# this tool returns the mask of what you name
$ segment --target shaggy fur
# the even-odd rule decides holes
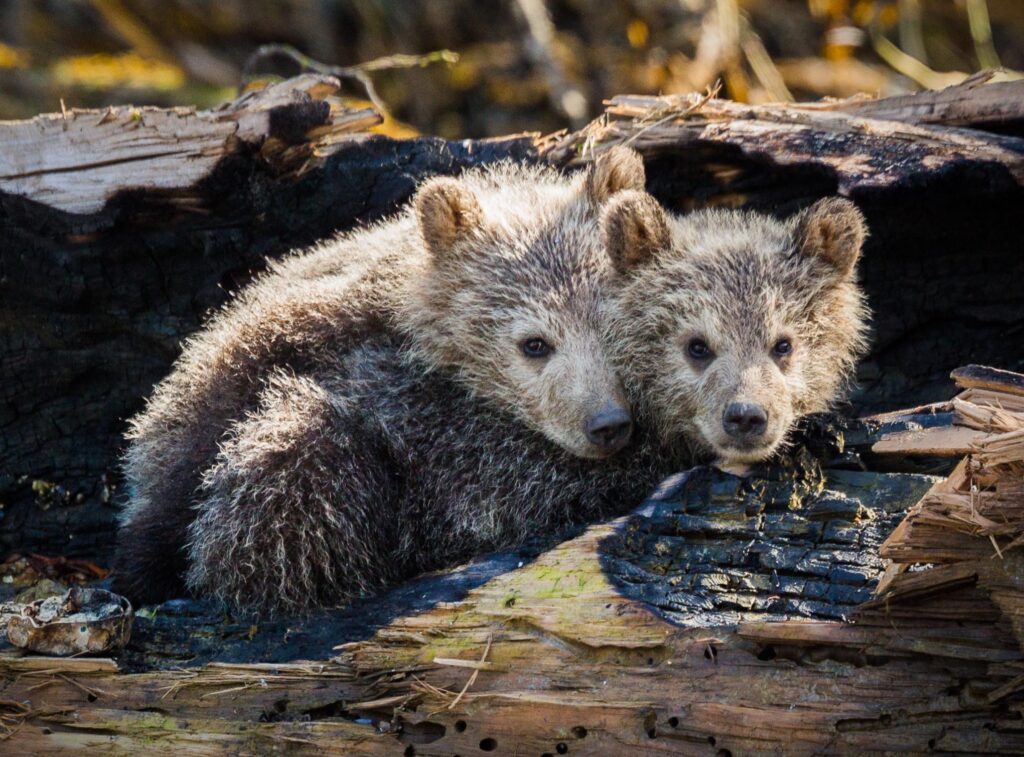
[[[481,550],[510,545],[542,529],[632,505],[658,477],[642,443],[614,463],[587,462],[606,453],[585,434],[586,421],[604,408],[622,405],[624,394],[602,346],[603,294],[615,271],[601,246],[596,219],[602,202],[623,190],[643,188],[643,168],[635,153],[613,150],[591,173],[569,180],[549,170],[509,166],[426,183],[407,214],[277,264],[186,344],[182,357],[131,426],[125,464],[130,496],[119,537],[119,588],[137,601],[155,601],[180,592],[183,575],[192,591],[262,611],[298,610],[342,602],[425,568],[449,564]],[[554,349],[543,359],[524,356],[524,344],[540,338]]]
[[[647,195],[626,191],[610,201],[601,223],[610,254],[629,274],[615,299],[617,316],[610,319],[610,343],[619,355],[620,371],[643,422],[651,424],[664,444],[682,447],[697,457],[715,457],[724,466],[762,461],[775,452],[799,416],[825,410],[843,388],[866,345],[867,308],[854,271],[866,233],[863,217],[850,201],[826,199],[786,222],[750,212],[715,210],[668,218]],[[755,439],[736,439],[724,430],[724,411],[733,403],[750,403],[766,410],[766,431]],[[708,347],[709,355],[697,360],[688,351],[695,339]],[[785,355],[774,350],[782,340],[791,346]]]
[[[261,611],[298,611],[340,604],[426,570],[457,564],[477,553],[504,547],[562,526],[622,512],[638,503],[665,472],[640,444],[599,464],[573,455],[465,390],[444,371],[430,370],[405,351],[367,343],[320,379],[293,379],[294,388],[268,397],[267,411],[245,422],[204,481],[199,516],[190,528],[189,587],[202,594]]]

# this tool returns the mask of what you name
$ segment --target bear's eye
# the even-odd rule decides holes
[[[778,357],[783,357],[789,355],[792,351],[792,347],[791,342],[787,339],[781,339],[773,346],[772,350],[773,354]]]
[[[541,358],[546,357],[552,352],[553,348],[543,339],[534,337],[523,341],[521,345],[521,349],[524,355],[529,358]]]
[[[704,340],[698,338],[694,338],[689,341],[687,345],[687,352],[689,356],[697,360],[706,360],[714,356],[710,348]]]

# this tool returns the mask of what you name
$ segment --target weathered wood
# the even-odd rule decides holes
[[[196,671],[120,675],[16,679],[0,691],[4,698],[41,701],[61,714],[36,716],[22,725],[13,744],[27,751],[74,745],[82,750],[134,749],[147,737],[155,749],[200,753],[210,744],[269,749],[289,745],[300,753],[393,753],[412,743],[410,754],[551,753],[621,754],[635,749],[686,754],[711,748],[739,754],[779,747],[792,754],[858,750],[921,753],[936,748],[1012,751],[1024,747],[1024,735],[1005,701],[963,706],[961,691],[990,691],[1011,684],[1020,653],[1006,636],[930,628],[920,638],[909,633],[907,621],[888,619],[882,626],[862,629],[822,622],[680,629],[620,594],[600,569],[599,545],[617,526],[596,527],[526,566],[475,589],[465,600],[393,622],[370,640],[343,646],[336,661],[320,665],[207,666]],[[96,729],[107,737],[102,745],[89,734]],[[101,692],[93,704],[84,688]],[[474,684],[455,702],[473,673]]]
[[[951,376],[959,387],[989,390],[1019,396],[1024,396],[1024,376],[1010,371],[1001,370],[985,366],[971,365],[952,370]]]
[[[186,190],[208,178],[219,163],[228,156],[255,150],[280,173],[290,169],[308,170],[310,156],[320,160],[341,135],[364,131],[383,120],[373,109],[350,111],[331,105],[326,98],[340,90],[340,83],[333,77],[306,75],[244,95],[232,103],[212,110],[111,107],[105,110],[67,110],[26,121],[0,123],[0,192],[25,197],[61,211],[80,214],[98,213],[118,192]],[[287,150],[291,145],[302,145],[302,150]],[[315,129],[315,139],[307,137]]]
[[[1019,562],[994,564],[987,534],[952,524],[942,538],[949,549],[943,565],[896,572],[882,579],[875,549],[886,522],[933,481],[924,477],[820,470],[801,455],[746,480],[698,469],[663,486],[657,496],[630,517],[599,526],[471,589],[465,597],[392,619],[369,637],[342,644],[333,658],[319,662],[222,664],[123,675],[86,660],[35,660],[0,656],[0,699],[23,703],[11,745],[29,754],[75,747],[80,753],[129,753],[140,748],[159,753],[266,752],[287,749],[302,754],[632,753],[696,754],[783,751],[789,754],[966,751],[974,753],[1014,753],[1024,749],[1021,612],[1024,600]],[[1020,484],[1018,460],[986,473],[962,463],[949,479],[935,484],[887,542],[922,548],[919,516],[939,492],[960,490],[971,476]],[[828,620],[847,600],[826,591],[810,602],[805,592],[815,580],[845,590],[878,585],[878,593],[847,613],[854,622]],[[693,571],[709,579],[684,587],[692,601],[667,608],[645,586],[678,590]],[[758,580],[799,578],[805,572],[802,601],[787,603],[785,587],[758,587]],[[750,543],[755,560],[716,561],[714,547]],[[793,565],[762,557],[792,547],[803,553]],[[1008,521],[1016,533],[1024,532],[1024,507]],[[979,517],[991,516],[999,497],[978,508]],[[677,540],[669,550],[661,548],[668,534]],[[846,497],[857,507],[832,506]],[[983,433],[982,446],[1000,433]]]
[[[884,437],[873,445],[872,449],[874,453],[883,455],[887,454],[954,457],[968,454],[974,441],[982,436],[977,430],[960,426],[942,428],[930,428],[901,432]]]
[[[1024,121],[1024,100],[1021,81],[1005,81],[989,82],[988,78],[974,79],[936,91],[924,91],[912,94],[881,99],[859,99],[819,105],[822,109],[833,109],[874,119],[922,124],[938,124],[950,126],[984,128],[988,129],[1019,125]]]
[[[835,176],[839,192],[852,195],[865,190],[910,186],[925,176],[971,165],[1002,166],[1005,178],[1019,186],[1024,182],[1024,138],[874,119],[842,111],[782,105],[751,106],[694,95],[656,97],[627,95],[611,98],[606,112],[608,117],[562,139],[547,150],[546,157],[556,163],[576,159],[580,151],[597,153],[613,145],[627,143],[647,156],[704,145],[728,145],[752,159],[767,160],[781,166],[813,167]],[[1009,83],[1018,98],[1024,96],[1024,81]],[[731,177],[725,172],[722,183],[727,185]]]

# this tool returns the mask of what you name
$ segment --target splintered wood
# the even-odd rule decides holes
[[[1024,612],[1024,578],[1017,549],[1024,545],[1024,376],[972,365],[954,372],[953,377],[964,391],[951,402],[955,427],[974,432],[967,453],[947,479],[934,486],[911,511],[880,548],[880,555],[894,562],[893,578],[869,607],[890,609],[905,599],[913,599],[916,616],[922,624],[948,615],[951,604],[968,597],[975,603],[974,612],[991,615],[993,609],[1013,626],[1019,644],[1024,644],[1020,623]],[[915,451],[922,445],[914,436],[928,431],[908,433],[881,444],[886,452]],[[960,455],[959,445],[952,445],[944,450],[933,444],[932,454]],[[977,614],[966,614],[958,620],[976,621]]]

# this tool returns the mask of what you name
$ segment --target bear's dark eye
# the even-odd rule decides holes
[[[541,358],[546,357],[552,352],[553,348],[544,340],[540,338],[531,338],[524,341],[521,345],[521,350],[526,357],[533,358]]]
[[[788,339],[780,339],[773,347],[772,351],[775,356],[782,357],[789,355],[792,351],[792,345]]]
[[[687,352],[690,357],[697,360],[707,360],[714,355],[706,342],[698,338],[694,338],[689,341],[687,347]]]

